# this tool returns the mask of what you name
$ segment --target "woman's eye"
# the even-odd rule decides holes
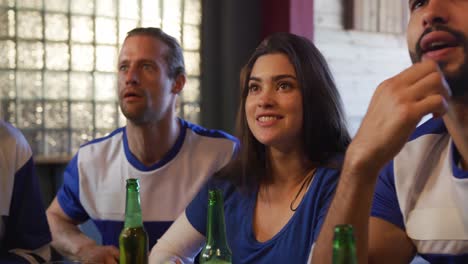
[[[410,10],[413,11],[414,11],[414,10],[419,8],[425,4],[427,0],[415,0],[411,2],[410,6]]]
[[[285,90],[291,88],[291,84],[286,82],[282,82],[278,84],[278,88],[282,90]]]
[[[249,93],[255,92],[259,90],[259,89],[258,85],[249,85],[248,89]]]

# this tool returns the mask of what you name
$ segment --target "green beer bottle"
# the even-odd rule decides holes
[[[337,225],[334,230],[333,249],[333,264],[357,264],[357,260],[355,242],[353,231],[353,225]]]
[[[138,179],[128,179],[126,182],[126,199],[125,220],[124,227],[119,237],[120,259],[120,264],[144,264],[148,263],[148,237],[143,225],[141,209],[140,204],[139,183]]]
[[[232,254],[227,242],[226,233],[223,204],[223,198],[221,190],[217,189],[209,190],[209,194],[207,218],[207,242],[200,255],[200,264],[232,264]]]

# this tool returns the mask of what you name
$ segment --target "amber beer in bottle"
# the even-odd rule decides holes
[[[357,264],[357,260],[355,242],[353,231],[353,225],[337,225],[334,230],[333,249],[333,264]]]
[[[148,263],[148,237],[143,225],[140,202],[139,183],[138,179],[128,179],[126,182],[126,199],[125,220],[124,227],[119,237],[120,259],[120,264],[144,264]]]
[[[213,190],[209,190],[208,208],[207,217],[207,242],[200,255],[200,264],[232,264],[232,254],[227,241],[224,215],[222,191],[218,189]]]

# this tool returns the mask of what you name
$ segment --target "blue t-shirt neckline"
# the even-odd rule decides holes
[[[289,230],[299,216],[304,213],[303,210],[305,201],[307,201],[312,193],[313,185],[316,183],[315,178],[319,176],[322,172],[322,167],[318,167],[312,178],[311,182],[306,190],[306,194],[304,195],[292,217],[288,221],[275,235],[269,239],[262,242],[257,240],[255,236],[253,221],[255,206],[258,196],[257,197],[258,191],[253,194],[251,194],[253,198],[249,200],[248,206],[247,223],[244,227],[244,231],[248,234],[247,238],[249,243],[256,246],[263,247],[273,243],[281,237],[285,233]]]
[[[162,167],[172,160],[176,156],[180,150],[183,144],[186,134],[187,123],[183,119],[178,118],[180,125],[180,131],[175,143],[170,150],[166,153],[162,159],[158,161],[154,164],[150,166],[146,166],[136,158],[129,148],[127,135],[126,130],[126,126],[123,130],[123,144],[124,152],[130,164],[140,171],[151,171]]]

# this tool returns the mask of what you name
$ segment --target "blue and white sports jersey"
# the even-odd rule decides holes
[[[78,152],[70,162],[64,173],[64,183],[57,195],[58,202],[68,216],[78,221],[85,221],[90,218],[96,225],[101,234],[104,245],[114,245],[118,247],[118,237],[123,227],[125,211],[126,187],[126,178],[138,178],[141,185],[140,189],[142,213],[144,224],[149,237],[149,248],[152,248],[155,243],[184,209],[208,178],[224,166],[233,157],[237,144],[237,140],[228,134],[214,130],[208,130],[180,119],[181,125],[180,134],[173,147],[162,159],[152,166],[148,167],[143,164],[130,152],[125,128],[118,129],[106,137],[94,140],[80,148]]]
[[[26,140],[18,130],[9,124],[0,120],[0,263],[37,263],[42,259],[46,259],[50,258],[50,249],[48,245],[51,240],[50,232],[41,198],[38,180],[35,173],[31,150]]]
[[[233,257],[232,261],[237,264],[246,263],[264,264],[277,263],[307,263],[311,254],[311,250],[318,236],[334,192],[340,172],[337,170],[325,168],[318,168],[308,190],[296,211],[287,224],[272,238],[265,242],[258,242],[253,232],[253,221],[256,198],[257,193],[247,194],[236,189],[232,184],[213,180],[208,182],[186,209],[186,215],[192,226],[202,234],[206,236],[208,192],[209,188],[218,188],[223,191],[224,203],[224,209],[227,238]]]
[[[468,171],[461,170],[459,166],[460,156],[447,131],[442,119],[432,119],[419,127],[401,151],[395,158],[381,173],[377,183],[372,212],[372,216],[381,218],[394,224],[403,229],[412,240],[419,254],[431,263],[468,263]]]

